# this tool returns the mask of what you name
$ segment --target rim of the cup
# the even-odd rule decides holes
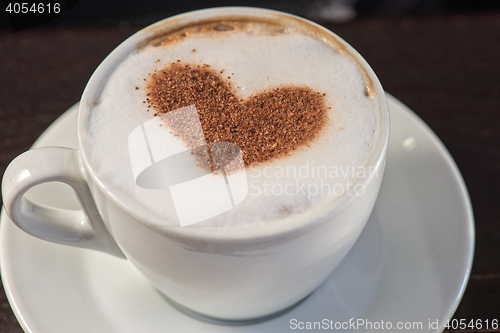
[[[87,176],[92,178],[92,183],[96,185],[119,207],[129,215],[144,225],[162,233],[183,237],[210,239],[250,239],[275,237],[288,233],[300,232],[312,227],[324,219],[325,215],[335,215],[357,197],[345,194],[332,198],[328,196],[307,211],[295,215],[291,218],[269,221],[254,225],[241,225],[226,227],[217,226],[187,227],[162,223],[164,219],[146,208],[127,194],[98,177],[96,172],[88,161],[82,140],[80,127],[83,123],[83,115],[82,108],[90,108],[96,99],[90,98],[88,94],[98,96],[108,76],[119,62],[137,48],[138,43],[152,36],[166,26],[171,30],[174,25],[184,25],[194,22],[217,17],[230,16],[275,18],[287,19],[307,25],[329,35],[344,46],[348,53],[352,55],[370,78],[379,102],[380,116],[379,120],[380,132],[373,149],[365,165],[375,166],[375,171],[383,170],[388,143],[389,133],[389,111],[384,91],[377,77],[371,68],[361,55],[351,46],[335,33],[316,23],[295,15],[274,10],[250,7],[219,7],[197,10],[169,17],[142,29],[129,37],[114,49],[101,63],[95,71],[86,86],[81,99],[77,123],[77,136],[80,149],[80,154]],[[374,179],[368,176],[362,183],[358,178],[353,184],[366,184]],[[317,217],[305,220],[299,217],[311,213]]]

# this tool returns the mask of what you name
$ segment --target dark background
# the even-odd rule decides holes
[[[338,34],[358,50],[373,68],[385,89],[408,106],[432,128],[447,147],[462,173],[470,195],[476,223],[476,248],[471,278],[454,319],[500,319],[500,32],[500,0],[436,0],[379,0],[257,1],[153,1],[107,0],[103,1],[75,0],[65,2],[65,14],[39,26],[23,30],[12,25],[4,11],[0,1],[0,166],[0,176],[12,159],[29,148],[46,127],[80,98],[86,83],[99,63],[123,40],[139,29],[171,15],[195,9],[226,5],[248,5],[282,10],[315,20]],[[0,288],[0,332],[22,332],[10,308],[2,288]],[[459,332],[477,332],[467,329]]]
[[[145,26],[172,15],[203,8],[225,6],[249,6],[267,8],[279,10],[302,16],[313,20],[343,22],[356,17],[398,16],[433,15],[496,11],[500,10],[500,1],[496,0],[315,0],[311,1],[291,0],[240,0],[196,0],[176,1],[154,0],[145,1],[131,0],[105,0],[101,1],[83,0],[59,0],[63,5],[64,15],[43,25],[53,27],[111,25],[119,24],[123,25]],[[5,11],[0,12],[0,27],[11,27]],[[336,14],[329,13],[328,9],[332,7],[338,9]],[[7,5],[11,0],[0,0],[0,4]]]

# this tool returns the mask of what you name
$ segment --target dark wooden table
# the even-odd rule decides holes
[[[325,24],[355,47],[373,67],[385,89],[415,111],[439,136],[451,153],[463,175],[471,197],[476,223],[476,248],[472,274],[463,299],[455,314],[456,319],[500,319],[500,73],[500,13],[423,17],[357,19],[347,24]],[[14,34],[8,31],[0,31],[0,175],[12,159],[30,147],[38,136],[63,112],[78,101],[86,83],[97,66],[110,51],[140,27],[125,29],[116,27],[55,28],[51,29],[37,28]],[[0,333],[23,332],[12,313],[2,287],[0,290]]]

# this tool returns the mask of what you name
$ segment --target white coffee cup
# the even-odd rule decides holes
[[[121,44],[103,61],[90,80],[81,99],[77,129],[80,150],[57,147],[33,149],[17,157],[8,167],[2,180],[2,193],[6,212],[17,226],[33,236],[56,243],[98,250],[126,258],[157,288],[176,304],[203,315],[228,320],[243,320],[265,316],[282,310],[298,302],[317,288],[332,272],[348,253],[363,229],[373,208],[381,184],[386,155],[389,129],[389,114],[384,92],[376,76],[361,56],[350,46],[331,32],[313,23],[291,15],[264,9],[235,7],[210,9],[192,12],[166,19],[135,34]],[[146,210],[133,200],[99,178],[89,164],[87,154],[80,135],[86,130],[81,116],[91,105],[105,78],[118,62],[139,43],[166,26],[186,24],[203,19],[242,14],[251,17],[287,17],[304,22],[337,39],[364,69],[371,80],[380,104],[380,134],[368,163],[376,168],[368,178],[361,180],[365,190],[362,196],[342,196],[331,202],[315,206],[304,218],[288,221],[274,221],[262,226],[247,228],[233,228],[221,231],[198,228],[161,228],[158,216]],[[27,200],[23,194],[35,185],[51,181],[59,181],[72,186],[82,207],[82,211],[69,211],[38,205]]]

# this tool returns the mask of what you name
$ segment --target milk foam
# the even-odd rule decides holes
[[[170,191],[146,189],[136,186],[129,157],[128,136],[135,128],[153,118],[154,110],[148,110],[146,99],[148,74],[178,60],[195,65],[208,64],[230,82],[235,93],[243,99],[266,90],[285,85],[307,86],[314,90],[325,94],[325,103],[328,109],[328,117],[324,129],[316,139],[285,157],[250,166],[246,169],[249,193],[244,201],[229,211],[199,223],[193,226],[239,226],[265,223],[307,210],[328,198],[345,195],[356,178],[366,177],[369,170],[366,164],[379,134],[379,106],[378,96],[366,96],[366,78],[359,66],[348,53],[342,52],[323,40],[302,31],[288,30],[277,33],[273,30],[267,31],[261,23],[246,24],[245,29],[195,34],[160,46],[146,45],[127,56],[111,73],[96,104],[87,115],[88,131],[82,134],[83,141],[88,147],[89,162],[97,172],[98,177],[117,187],[148,209],[163,218],[166,225],[178,225],[175,210]]]

